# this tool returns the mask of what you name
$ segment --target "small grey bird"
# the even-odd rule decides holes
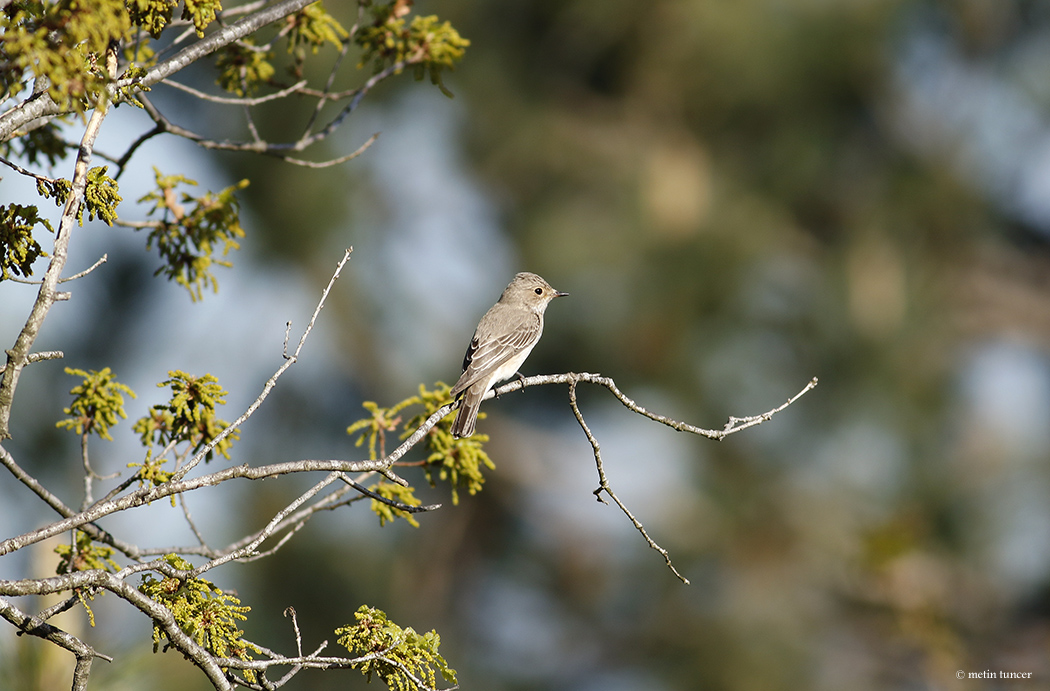
[[[465,354],[462,375],[450,391],[453,397],[462,396],[461,404],[451,428],[452,435],[457,438],[468,437],[474,433],[478,410],[483,397],[496,383],[520,374],[518,370],[542,336],[544,312],[552,299],[569,294],[554,289],[540,276],[527,272],[518,273],[503,292],[498,302],[481,318]]]

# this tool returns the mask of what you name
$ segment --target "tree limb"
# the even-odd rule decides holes
[[[188,46],[169,58],[148,69],[143,76],[132,79],[115,80],[111,88],[114,93],[119,89],[135,85],[147,87],[154,85],[209,54],[268,25],[300,10],[316,0],[283,0],[243,18]],[[53,100],[45,89],[35,93],[24,101],[0,116],[0,141],[5,141],[16,135],[19,130],[35,120],[61,114],[65,111]]]
[[[73,653],[76,658],[72,687],[73,691],[85,691],[93,659],[97,657],[112,662],[113,658],[96,651],[77,637],[21,611],[4,598],[0,596],[0,615],[18,629],[20,634],[24,633],[45,639]]]
[[[100,97],[86,127],[77,156],[71,188],[57,231],[51,260],[45,273],[36,299],[25,324],[19,334],[13,347],[7,351],[7,363],[3,379],[0,383],[0,441],[10,437],[9,422],[15,392],[21,371],[27,362],[29,352],[51,307],[59,297],[57,287],[67,258],[69,241],[86,188],[88,169],[95,140],[109,107],[108,95],[104,93]],[[117,45],[111,45],[107,51],[105,61],[106,71],[111,77],[115,76],[117,60]]]

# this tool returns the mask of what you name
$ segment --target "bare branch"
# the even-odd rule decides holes
[[[270,143],[259,138],[256,134],[251,141],[219,141],[211,139],[173,123],[145,96],[137,96],[147,113],[155,121],[156,129],[189,139],[205,149],[253,152],[281,158],[297,165],[319,168],[338,164],[352,159],[368,148],[377,135],[375,135],[354,153],[324,162],[314,163],[291,157],[289,154],[302,151],[330,136],[359,105],[362,99],[379,83],[424,59],[422,48],[417,54],[389,66],[367,80],[364,85],[339,97],[350,97],[349,103],[324,127],[316,132],[310,132],[314,122],[326,100],[336,100],[336,96],[327,91],[313,92],[319,99],[318,105],[298,140],[288,143]],[[333,78],[335,74],[329,76],[329,86]],[[305,94],[304,87],[296,90]],[[244,102],[243,98],[233,102]]]
[[[39,182],[55,183],[57,181],[52,178],[32,172],[5,158],[0,155],[0,163],[1,163],[11,168],[22,175],[36,179]]]
[[[61,351],[41,351],[43,352],[31,353],[26,357],[25,364],[28,365],[39,361],[64,358],[64,353]],[[4,373],[6,372],[7,366],[0,367],[0,377],[3,377]]]
[[[97,657],[111,662],[113,658],[98,652],[75,636],[21,611],[4,598],[0,596],[0,616],[12,624],[21,632],[47,640],[73,653],[77,660],[74,672],[72,690],[79,691],[86,689],[92,661]]]
[[[297,165],[316,169],[329,167],[341,164],[357,157],[366,151],[376,140],[381,133],[376,132],[366,142],[353,152],[337,158],[319,162],[315,162],[284,156],[278,156],[285,161]]]
[[[279,528],[281,520],[345,472],[372,472],[386,470],[423,439],[430,429],[458,404],[452,403],[438,409],[398,447],[382,459],[357,461],[333,460],[306,460],[253,467],[244,464],[187,480],[176,479],[158,486],[140,489],[120,498],[100,502],[87,510],[31,532],[0,542],[0,555],[8,553],[65,531],[91,523],[105,516],[149,503],[155,500],[209,486],[217,485],[233,478],[262,479],[288,474],[324,470],[331,474],[277,515],[269,526],[246,545],[218,557],[223,562],[250,554],[252,550]],[[621,393],[611,378],[589,373],[568,373],[559,375],[541,375],[514,381],[488,393],[486,398],[535,385],[558,383],[573,384],[580,382],[596,383],[606,387],[629,409],[679,430],[692,432],[713,439],[720,439],[743,428],[739,425],[727,431],[706,430],[649,412]],[[324,296],[295,352],[267,384],[267,388],[240,419],[225,431],[235,428],[260,404],[278,375],[296,359],[324,301]],[[746,418],[749,426],[767,420],[816,385],[811,381],[805,389],[785,404],[763,415]],[[201,450],[191,463],[199,461],[207,450]],[[627,516],[632,515],[621,505]],[[181,472],[188,470],[189,463]]]
[[[333,64],[323,89],[317,96],[318,100],[312,113],[304,128],[304,132],[310,132],[326,103],[331,98],[331,90],[339,68],[348,51],[350,46],[350,42],[346,40],[343,44]],[[359,4],[358,8],[359,20],[364,11],[364,5]],[[352,34],[356,33],[357,25],[354,26]]]
[[[253,106],[270,101],[283,98],[293,93],[298,92],[309,83],[304,79],[291,86],[274,93],[265,96],[252,98],[237,98],[214,96],[180,83],[168,79],[162,83],[190,94],[202,100],[222,104],[249,106]]]
[[[68,277],[59,279],[59,283],[63,283],[75,280],[84,277],[92,272],[100,266],[108,261],[108,254],[104,254],[101,258],[94,263],[91,267]]]
[[[41,621],[46,621],[56,615],[69,610],[79,603],[79,598],[74,595],[40,612],[35,617]]]
[[[257,547],[273,533],[280,521],[310,499],[327,486],[341,477],[341,473],[333,472],[302,494],[294,501],[276,514],[256,538],[243,547],[220,556],[193,570],[190,577],[195,578],[208,571],[229,561],[253,555]]]
[[[199,545],[206,550],[210,549],[208,546],[206,541],[193,519],[186,502],[185,495],[179,495],[178,498],[180,506],[183,512],[184,517],[189,527],[198,541]]]
[[[259,560],[273,555],[286,544],[308,523],[305,519],[296,524],[283,535],[273,547],[261,552],[256,551],[249,556],[238,557],[234,559],[240,563],[248,563]],[[280,528],[275,528],[267,530],[272,534],[279,532]]]
[[[628,397],[619,390],[612,378],[592,373],[569,373],[554,375],[540,375],[514,380],[487,393],[483,400],[536,385],[557,384],[570,384],[575,381],[595,384],[606,387],[626,407],[634,412],[679,431],[686,432],[719,441],[730,435],[769,420],[776,414],[784,410],[803,395],[817,386],[819,380],[815,377],[799,392],[782,405],[763,414],[741,418],[731,416],[723,429],[719,430],[701,428],[681,421],[651,412]]]
[[[587,425],[577,404],[576,391],[577,381],[572,381],[569,385],[569,402],[575,417],[592,447],[600,483],[599,488],[593,492],[595,496],[601,503],[606,503],[600,495],[603,491],[615,502],[644,538],[650,547],[658,552],[664,557],[666,565],[684,584],[688,585],[690,581],[681,574],[674,566],[667,551],[654,541],[648,534],[643,525],[617,496],[612,489],[607,480],[600,452],[600,445]]]
[[[731,416],[722,431],[724,436],[735,433],[767,421],[774,415],[782,411],[807,392],[816,387],[818,383],[818,379],[815,376],[805,387],[782,405],[774,409],[760,415],[752,416],[741,418]]]
[[[587,424],[578,406],[576,394],[577,383],[584,382],[599,384],[611,391],[623,405],[634,412],[678,430],[688,432],[716,440],[722,440],[727,436],[769,420],[816,386],[818,381],[815,377],[798,393],[780,406],[760,415],[741,418],[731,416],[722,430],[707,430],[648,411],[620,391],[611,378],[589,373],[569,373],[562,375],[549,375],[516,380],[489,392],[486,398],[498,395],[537,384],[568,383],[570,406],[577,421],[591,445],[599,477],[599,487],[593,492],[598,501],[606,503],[601,495],[604,491],[628,518],[650,546],[662,555],[668,568],[686,585],[690,582],[674,566],[667,551],[652,539],[642,524],[613,491],[606,476],[601,456],[599,443]]]
[[[441,504],[413,506],[384,497],[370,490],[346,476],[345,473],[340,476],[344,482],[357,491],[375,500],[399,510],[411,513],[421,513],[435,510],[441,507]],[[405,482],[403,479],[400,484]]]
[[[93,495],[93,481],[97,475],[93,470],[90,465],[88,446],[89,432],[85,430],[81,435],[81,457],[84,473],[83,486],[84,492],[84,496],[82,501],[81,510],[85,509],[94,502]]]
[[[161,134],[164,134],[166,130],[161,125],[156,125],[155,127],[139,136],[129,147],[121,157],[114,162],[117,167],[114,177],[115,180],[119,180],[126,168],[127,164],[136,151],[147,141],[152,138]]]
[[[61,278],[58,281],[59,284],[75,280],[84,277],[92,272],[108,260],[108,254],[104,254],[101,258],[94,263],[91,267],[69,277]],[[7,279],[18,283],[30,285],[41,285],[44,280],[30,280],[14,277]]]
[[[291,616],[293,628],[295,634],[296,648],[298,655],[302,657],[302,649],[301,636],[296,614],[294,607],[289,606],[284,611],[284,616]]]
[[[65,504],[38,481],[18,465],[14,458],[7,450],[0,446],[0,464],[4,465],[12,474],[64,518],[75,516],[76,512]],[[95,540],[113,547],[119,550],[131,559],[139,559],[142,551],[136,546],[117,539],[106,531],[89,523],[77,526],[86,532]]]

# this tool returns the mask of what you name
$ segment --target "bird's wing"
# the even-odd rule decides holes
[[[475,383],[486,379],[505,363],[523,350],[534,344],[541,327],[538,314],[535,319],[529,319],[511,331],[493,338],[488,335],[483,327],[484,323],[480,324],[471,341],[464,356],[464,371],[460,378],[452,388],[451,393],[453,397],[465,390]]]

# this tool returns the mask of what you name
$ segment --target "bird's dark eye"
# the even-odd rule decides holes
[[[543,289],[539,287],[538,287],[535,289],[535,293],[538,295],[542,295],[543,293]]]

